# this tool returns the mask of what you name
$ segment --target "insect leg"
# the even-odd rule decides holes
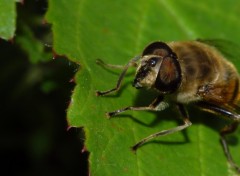
[[[197,105],[205,110],[217,113],[222,115],[235,122],[228,126],[226,126],[220,131],[221,143],[226,157],[231,166],[235,169],[240,173],[240,167],[234,162],[230,152],[228,146],[226,139],[226,135],[233,133],[237,129],[240,119],[240,115],[233,111],[233,108],[222,107],[208,103],[204,102],[197,103],[199,104]],[[230,109],[232,110],[229,110]]]
[[[202,101],[203,102],[199,102],[195,103],[195,105],[206,111],[219,114],[222,115],[228,119],[233,121],[240,122],[240,115],[238,113],[234,112],[233,108],[234,109],[236,108],[232,107],[224,107],[220,106],[210,103]]]
[[[96,91],[96,95],[98,96],[102,96],[110,93],[116,91],[118,91],[121,85],[123,79],[129,67],[132,66],[136,65],[136,61],[140,59],[140,56],[137,56],[135,57],[128,62],[123,68],[123,70],[118,79],[116,86],[112,89],[105,91]],[[103,61],[99,60],[97,61],[101,64],[99,65],[102,65],[113,68],[114,67],[116,68],[117,67],[119,68],[120,66],[109,65],[104,63]]]
[[[155,98],[153,102],[148,106],[138,107],[130,106],[120,109],[119,109],[115,111],[106,113],[107,117],[110,117],[108,118],[118,115],[120,113],[124,112],[128,110],[140,111],[144,110],[157,111],[165,110],[163,109],[167,108],[168,104],[165,102],[163,102],[163,97],[161,96],[157,96],[159,97]]]
[[[153,134],[143,139],[137,143],[132,147],[132,150],[136,151],[137,149],[145,143],[152,139],[157,137],[159,136],[163,136],[180,131],[188,127],[192,124],[189,120],[187,112],[182,104],[177,104],[179,111],[181,115],[182,121],[183,119],[184,124],[167,130],[163,130],[159,132]]]
[[[97,64],[103,66],[103,67],[107,67],[113,69],[119,69],[123,70],[125,67],[125,65],[115,65],[106,63],[102,60],[101,59],[97,59],[96,62]],[[137,66],[136,63],[131,63],[133,64],[129,66]]]
[[[237,170],[237,172],[240,172],[240,167],[234,162],[229,150],[228,145],[226,139],[226,135],[229,134],[234,133],[232,132],[236,131],[237,127],[238,127],[238,123],[235,122],[228,126],[226,126],[220,131],[221,141],[221,142],[225,155],[226,156],[228,161],[233,168]]]

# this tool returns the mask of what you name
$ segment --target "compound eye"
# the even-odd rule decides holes
[[[181,76],[181,70],[180,65],[177,59],[173,57],[168,56],[163,59],[163,60],[160,67],[157,78],[156,77],[155,87],[162,92],[167,93],[169,93],[175,91],[179,86],[181,82],[182,77]]]
[[[152,67],[155,67],[158,61],[158,58],[157,57],[153,57],[155,58],[151,58],[149,61],[149,65]]]
[[[154,42],[148,45],[144,50],[142,54],[142,56],[147,55],[157,55],[163,57],[164,57],[172,53],[173,51],[171,49],[166,43],[160,42],[156,41],[158,42]]]

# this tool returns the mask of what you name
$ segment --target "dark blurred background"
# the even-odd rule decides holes
[[[79,66],[69,62],[66,58],[54,55],[51,46],[52,41],[51,26],[44,22],[44,15],[48,8],[47,0],[26,0],[22,3],[17,3],[17,27],[16,36],[10,41],[5,41],[0,38],[0,54],[1,52],[0,67],[1,117],[0,130],[1,142],[0,149],[1,175],[80,175],[82,176],[87,175],[87,161],[88,153],[83,151],[83,141],[84,137],[82,129],[70,128],[69,130],[66,120],[66,112],[74,85],[74,82],[70,81],[73,77]],[[30,46],[38,46],[40,42],[42,49],[34,50]]]

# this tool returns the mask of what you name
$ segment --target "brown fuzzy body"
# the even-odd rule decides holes
[[[174,93],[177,102],[184,103],[189,103],[201,100],[216,104],[235,104],[239,99],[239,76],[237,71],[233,64],[228,61],[218,50],[213,47],[198,41],[190,41],[188,42],[172,42],[168,43],[169,47],[175,52],[178,58],[181,67],[182,73],[182,81],[178,91]]]

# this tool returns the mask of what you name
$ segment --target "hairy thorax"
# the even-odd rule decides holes
[[[202,43],[195,41],[197,42],[179,42],[169,43],[173,50],[177,55],[181,66],[182,74],[182,82],[176,94],[176,101],[183,103],[189,103],[194,101],[205,100],[215,103],[230,102],[237,101],[238,97],[239,87],[239,79],[238,74],[236,70],[231,63],[226,60],[215,48],[208,46]]]

